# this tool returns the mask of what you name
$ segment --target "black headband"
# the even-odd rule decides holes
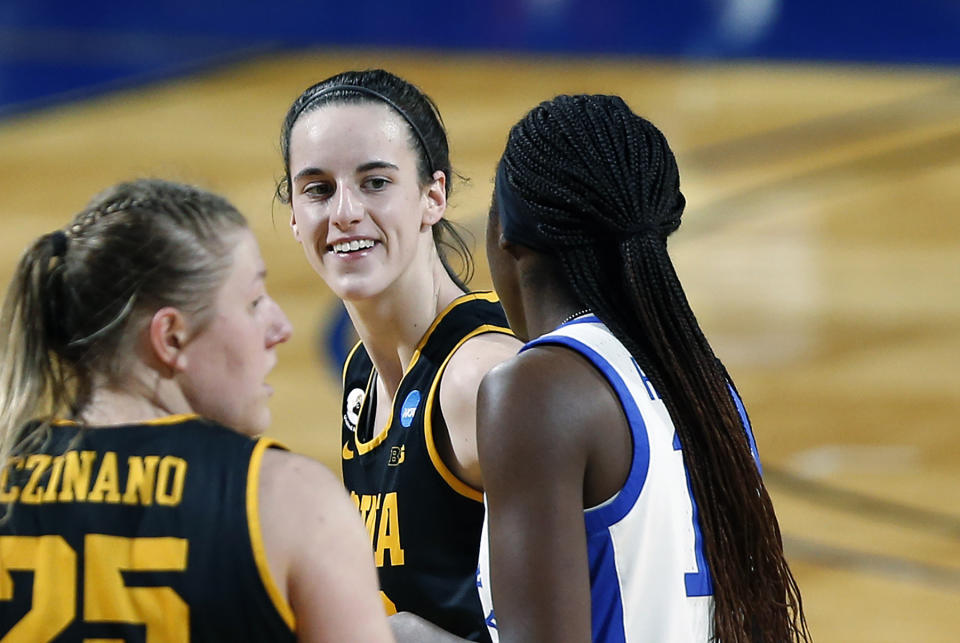
[[[495,195],[502,234],[507,241],[546,253],[551,250],[549,242],[541,233],[537,223],[530,217],[525,215],[525,206],[515,193],[509,183],[505,169],[505,161],[502,160],[498,166],[495,184]]]
[[[325,87],[304,102],[296,112],[291,123],[295,123],[306,109],[316,103],[321,97],[337,91],[345,91],[363,94],[376,98],[388,105],[404,119],[414,132],[422,147],[427,158],[430,175],[434,172],[436,168],[422,132],[408,114],[392,100],[380,92],[363,86],[347,84],[338,84]]]
[[[505,167],[506,162],[502,159],[498,166],[495,185],[495,196],[500,223],[504,238],[513,243],[542,252],[553,252],[563,244],[560,240],[552,241],[543,234],[541,225],[533,217],[526,214],[528,207],[514,191],[507,177]],[[602,222],[589,236],[598,242],[605,239],[611,239],[618,242],[641,237],[663,240],[678,227],[685,202],[683,195],[677,190],[677,196],[669,206],[671,210],[662,222],[657,224],[641,221],[621,225],[614,222]]]

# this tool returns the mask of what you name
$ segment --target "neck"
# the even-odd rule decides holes
[[[581,303],[566,282],[559,268],[548,260],[534,253],[525,253],[519,260],[520,274],[524,276],[519,282],[520,298],[522,303],[527,337],[523,338],[525,342],[552,331],[562,324],[588,311],[589,307]]]
[[[386,390],[392,398],[422,338],[439,314],[453,301],[463,293],[445,271],[437,259],[429,279],[421,279],[409,284],[397,283],[379,296],[365,300],[344,302],[356,330],[368,353]]]
[[[80,411],[78,419],[91,426],[106,426],[124,424],[134,424],[172,415],[193,413],[194,410],[184,395],[176,379],[164,376],[157,370],[138,360],[129,373],[119,380],[123,384],[114,384],[103,379],[94,382],[92,394],[88,403]]]
[[[90,401],[80,413],[80,419],[86,424],[93,426],[105,426],[140,423],[175,414],[193,412],[189,407],[171,408],[160,402],[128,391],[105,388],[100,388],[94,392]]]

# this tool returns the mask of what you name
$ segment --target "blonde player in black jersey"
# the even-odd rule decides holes
[[[5,510],[0,526],[0,636],[5,641],[139,640],[148,642],[223,641],[392,641],[388,624],[380,609],[375,574],[362,526],[341,484],[321,465],[259,436],[270,424],[268,373],[276,363],[275,346],[290,337],[291,324],[264,288],[265,271],[258,246],[242,215],[223,199],[193,187],[157,180],[139,180],[115,186],[98,196],[66,228],[40,237],[25,251],[7,293],[2,320],[3,342],[0,369],[0,498]]]
[[[486,371],[519,349],[493,293],[471,293],[447,262],[446,250],[453,248],[467,259],[470,254],[444,217],[452,178],[446,132],[434,103],[415,86],[383,70],[340,73],[305,90],[288,111],[280,140],[286,170],[277,195],[291,206],[291,227],[311,266],[344,303],[361,341],[345,364],[342,442],[343,478],[369,530],[387,611],[413,612],[469,640],[487,640],[488,633],[476,591],[477,552],[484,513],[475,434],[477,388]]]

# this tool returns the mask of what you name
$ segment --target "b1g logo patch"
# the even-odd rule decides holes
[[[403,402],[400,413],[400,423],[405,429],[410,427],[416,414],[420,402],[421,396],[420,391],[414,390],[408,394]]]
[[[360,388],[356,388],[351,390],[347,397],[346,410],[343,419],[348,428],[352,431],[356,431],[362,406],[364,400],[365,394],[364,390]]]
[[[390,454],[388,462],[388,466],[398,466],[404,462],[405,456],[405,445],[401,446],[392,446],[390,449]]]

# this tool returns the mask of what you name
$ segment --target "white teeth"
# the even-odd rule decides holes
[[[338,253],[346,253],[369,248],[374,247],[374,241],[370,239],[364,239],[360,240],[355,240],[333,244],[333,250]]]

